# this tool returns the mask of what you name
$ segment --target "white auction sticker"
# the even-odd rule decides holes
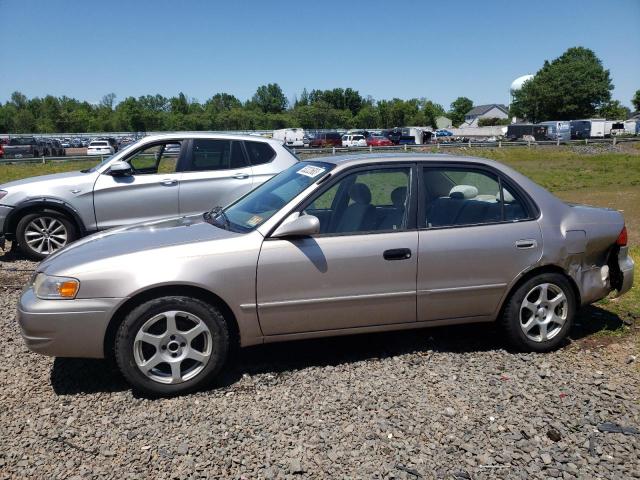
[[[308,165],[297,171],[298,174],[304,175],[310,177],[315,177],[325,171],[325,168],[320,167],[311,165]]]

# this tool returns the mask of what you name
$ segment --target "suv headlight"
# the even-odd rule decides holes
[[[43,273],[38,273],[35,277],[33,284],[34,291],[37,297],[41,299],[51,300],[52,299],[74,299],[80,287],[80,283],[77,279],[66,277],[50,276]]]
[[[1,199],[7,195],[8,193],[7,191],[1,190],[0,191],[0,199]]]

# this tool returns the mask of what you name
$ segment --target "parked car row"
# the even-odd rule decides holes
[[[31,257],[43,259],[19,300],[17,318],[27,347],[42,354],[65,357],[113,358],[130,385],[144,394],[170,396],[202,388],[220,374],[233,347],[299,339],[478,322],[494,322],[516,348],[538,353],[562,346],[578,308],[606,297],[611,292],[626,293],[633,284],[633,262],[628,254],[626,229],[620,212],[565,203],[503,163],[479,158],[421,154],[332,156],[300,162],[280,141],[251,136],[200,134],[173,134],[147,137],[85,171],[16,181],[0,187],[0,231]],[[363,135],[351,133],[347,141],[361,142]]]

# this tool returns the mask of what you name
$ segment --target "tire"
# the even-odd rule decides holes
[[[16,237],[19,247],[23,254],[32,259],[37,260],[41,260],[77,239],[78,235],[77,229],[74,223],[66,216],[57,212],[45,211],[28,214],[21,218],[16,227]],[[38,243],[38,235],[38,234],[45,230],[43,243]]]
[[[117,330],[114,348],[115,357],[118,367],[125,378],[135,390],[152,397],[168,397],[192,392],[208,386],[224,366],[228,356],[230,340],[228,326],[222,313],[215,307],[199,299],[183,296],[167,296],[148,301],[138,306],[129,313]],[[173,323],[176,328],[171,328],[170,318],[174,319]],[[197,328],[200,333],[188,335]]]
[[[533,352],[546,352],[551,351],[559,347],[565,339],[571,327],[577,307],[577,303],[573,288],[565,276],[555,273],[545,273],[531,278],[518,287],[511,295],[504,309],[501,321],[505,332],[511,344],[519,350]]]

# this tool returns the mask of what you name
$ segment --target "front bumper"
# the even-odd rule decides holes
[[[17,319],[21,329],[21,333],[28,348],[37,353],[51,356],[89,358],[104,358],[104,339],[108,324],[118,306],[124,300],[119,298],[78,299],[70,300],[42,300],[37,297],[31,287],[23,292],[19,302],[17,312]]]
[[[5,223],[10,213],[13,209],[13,207],[8,206],[4,205],[0,205],[0,235],[4,234]]]

